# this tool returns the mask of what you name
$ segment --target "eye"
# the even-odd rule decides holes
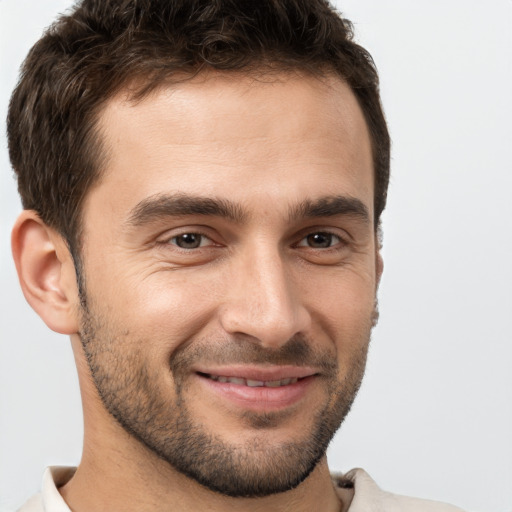
[[[342,241],[340,237],[334,234],[327,232],[316,232],[310,234],[304,238],[299,242],[298,246],[303,247],[309,247],[315,249],[323,249],[332,247],[338,244]]]
[[[212,243],[210,239],[204,235],[197,233],[184,233],[170,239],[168,242],[180,248],[185,249],[194,249],[206,246]]]

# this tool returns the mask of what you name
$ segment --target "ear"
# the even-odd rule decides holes
[[[384,264],[381,252],[379,249],[376,253],[376,279],[377,287],[379,286],[380,282],[383,272],[384,268]]]
[[[24,210],[18,218],[13,228],[11,241],[14,260],[22,290],[27,301],[50,329],[63,334],[75,334],[78,330],[78,324],[79,300],[74,263],[66,243],[60,234],[45,224],[33,210]]]
[[[376,246],[375,255],[376,281],[376,288],[378,289],[383,272],[384,268],[384,264],[381,252],[382,248],[382,242],[383,238],[382,229],[380,223],[379,224],[375,236],[375,248]]]

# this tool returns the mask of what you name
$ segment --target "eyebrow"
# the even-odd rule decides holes
[[[136,227],[151,223],[163,217],[197,215],[223,217],[239,223],[244,221],[246,216],[240,206],[228,200],[222,199],[199,197],[182,194],[159,194],[149,197],[138,203],[131,211],[128,218],[128,224]]]
[[[289,214],[290,219],[299,218],[331,217],[340,215],[347,216],[351,216],[357,218],[366,224],[370,224],[370,217],[368,209],[362,201],[356,198],[348,196],[330,196],[320,198],[316,200],[311,200],[307,199],[290,209]]]
[[[133,208],[128,217],[127,223],[132,226],[139,227],[165,217],[176,217],[193,215],[206,216],[214,216],[228,219],[237,223],[243,223],[248,217],[240,205],[225,199],[211,198],[181,194],[158,194],[144,199]],[[341,215],[359,218],[366,224],[370,224],[370,218],[367,207],[361,200],[347,196],[328,196],[313,200],[307,199],[289,209],[289,219],[294,220],[304,218],[329,217]]]

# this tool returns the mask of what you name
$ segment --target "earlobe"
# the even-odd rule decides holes
[[[33,210],[24,210],[17,220],[13,229],[11,238],[13,255],[21,287],[27,301],[36,312],[51,329],[62,334],[72,334],[78,331],[78,293],[73,260],[65,242],[60,234],[45,224]]]

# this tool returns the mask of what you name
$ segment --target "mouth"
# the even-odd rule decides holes
[[[219,382],[234,384],[238,386],[247,386],[251,388],[279,388],[283,386],[289,386],[290,384],[294,384],[300,380],[307,378],[308,377],[297,378],[299,377],[292,377],[284,379],[274,380],[261,380],[245,379],[242,377],[229,377],[225,375],[212,375],[205,373],[198,372],[199,376]]]
[[[217,382],[224,383],[229,383],[241,386],[256,387],[261,387],[276,388],[297,383],[300,380],[307,377],[300,378],[296,377],[286,378],[275,380],[256,380],[240,377],[210,374],[198,372],[199,375]]]
[[[238,367],[211,369],[202,369],[195,372],[205,390],[213,400],[219,400],[239,409],[261,412],[274,411],[288,408],[300,402],[307,394],[319,375],[314,369],[295,367],[283,367],[267,368],[242,366]]]

